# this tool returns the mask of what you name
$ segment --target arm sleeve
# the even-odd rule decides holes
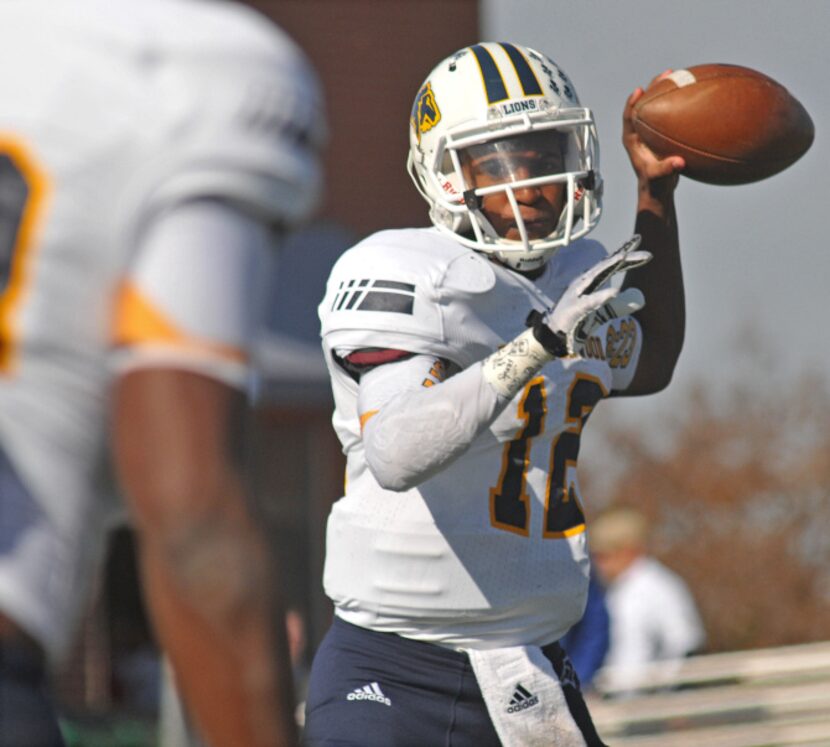
[[[364,374],[360,380],[358,406],[367,465],[381,486],[392,491],[403,491],[412,488],[440,471],[463,454],[478,435],[488,427],[511,399],[498,395],[482,376],[481,364],[476,364],[444,380],[445,367],[435,356],[417,355],[403,361],[381,365]]]
[[[212,200],[200,200],[181,204],[158,216],[145,231],[115,298],[113,337],[115,369],[121,373],[133,368],[160,367],[189,370],[219,379],[239,389],[247,385],[250,350],[261,323],[265,301],[275,266],[272,236],[266,225],[233,206]]]

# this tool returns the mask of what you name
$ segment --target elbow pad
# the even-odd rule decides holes
[[[465,452],[478,435],[489,426],[510,400],[499,396],[482,376],[481,364],[476,364],[435,386],[423,386],[425,372],[434,364],[434,357],[418,356],[407,361],[383,366],[362,378],[359,402],[360,413],[364,413],[363,441],[366,461],[375,478],[383,488],[395,491],[408,490],[434,475]]]

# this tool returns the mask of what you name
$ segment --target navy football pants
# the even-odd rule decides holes
[[[335,618],[315,657],[310,677],[303,742],[308,747],[500,747],[500,742],[490,719],[471,666],[465,654],[431,644],[364,629]],[[566,684],[563,688],[570,712],[584,733],[587,747],[602,747],[578,687]],[[555,643],[542,649],[560,676],[567,661],[561,648]]]
[[[46,671],[42,656],[29,644],[15,639],[0,637],[0,747],[60,747],[65,744],[59,729],[55,708],[48,692]],[[21,515],[25,516],[32,499],[2,449],[0,447],[0,553],[13,550],[17,534],[20,530],[19,520]]]
[[[19,645],[0,642],[0,746],[5,747],[62,747],[64,742],[59,729],[54,707],[48,694],[45,672],[41,661],[30,650]]]

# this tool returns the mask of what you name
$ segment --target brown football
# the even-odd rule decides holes
[[[687,161],[682,175],[701,182],[724,185],[746,184],[770,177],[794,163],[809,149],[814,137],[814,127],[808,112],[783,86],[764,74],[749,68],[726,64],[703,64],[675,71],[650,86],[634,106],[633,125],[640,137],[658,156],[679,155]]]

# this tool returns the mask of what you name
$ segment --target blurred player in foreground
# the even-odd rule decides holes
[[[336,619],[318,651],[311,674],[305,735],[309,745],[571,746],[601,744],[583,702],[572,666],[556,641],[582,616],[588,586],[589,558],[576,467],[581,430],[594,405],[609,396],[655,393],[669,383],[684,340],[684,301],[673,196],[682,158],[657,159],[631,128],[631,106],[643,91],[632,93],[624,112],[624,143],[635,172],[638,191],[636,237],[609,257],[602,245],[583,238],[599,221],[602,184],[592,114],[579,104],[572,82],[550,58],[519,45],[486,43],[462,49],[434,68],[415,99],[410,130],[410,173],[430,206],[431,228],[380,231],[346,252],[334,267],[320,310],[323,340],[335,396],[334,424],[347,456],[347,494],[335,504],[328,525],[325,589],[336,605]],[[607,284],[611,276],[650,261],[628,276],[623,293]]]
[[[0,335],[0,745],[60,745],[58,727],[43,688],[44,672],[65,654],[95,572],[108,511],[97,481],[111,425],[118,470],[138,535],[145,591],[160,640],[173,662],[181,692],[208,743],[215,747],[288,745],[295,740],[286,662],[263,542],[247,508],[238,461],[249,355],[279,233],[309,214],[316,203],[321,116],[317,82],[299,50],[264,18],[236,3],[177,0],[83,0],[66,4],[41,0],[11,0],[0,4],[0,195],[2,201]]]

